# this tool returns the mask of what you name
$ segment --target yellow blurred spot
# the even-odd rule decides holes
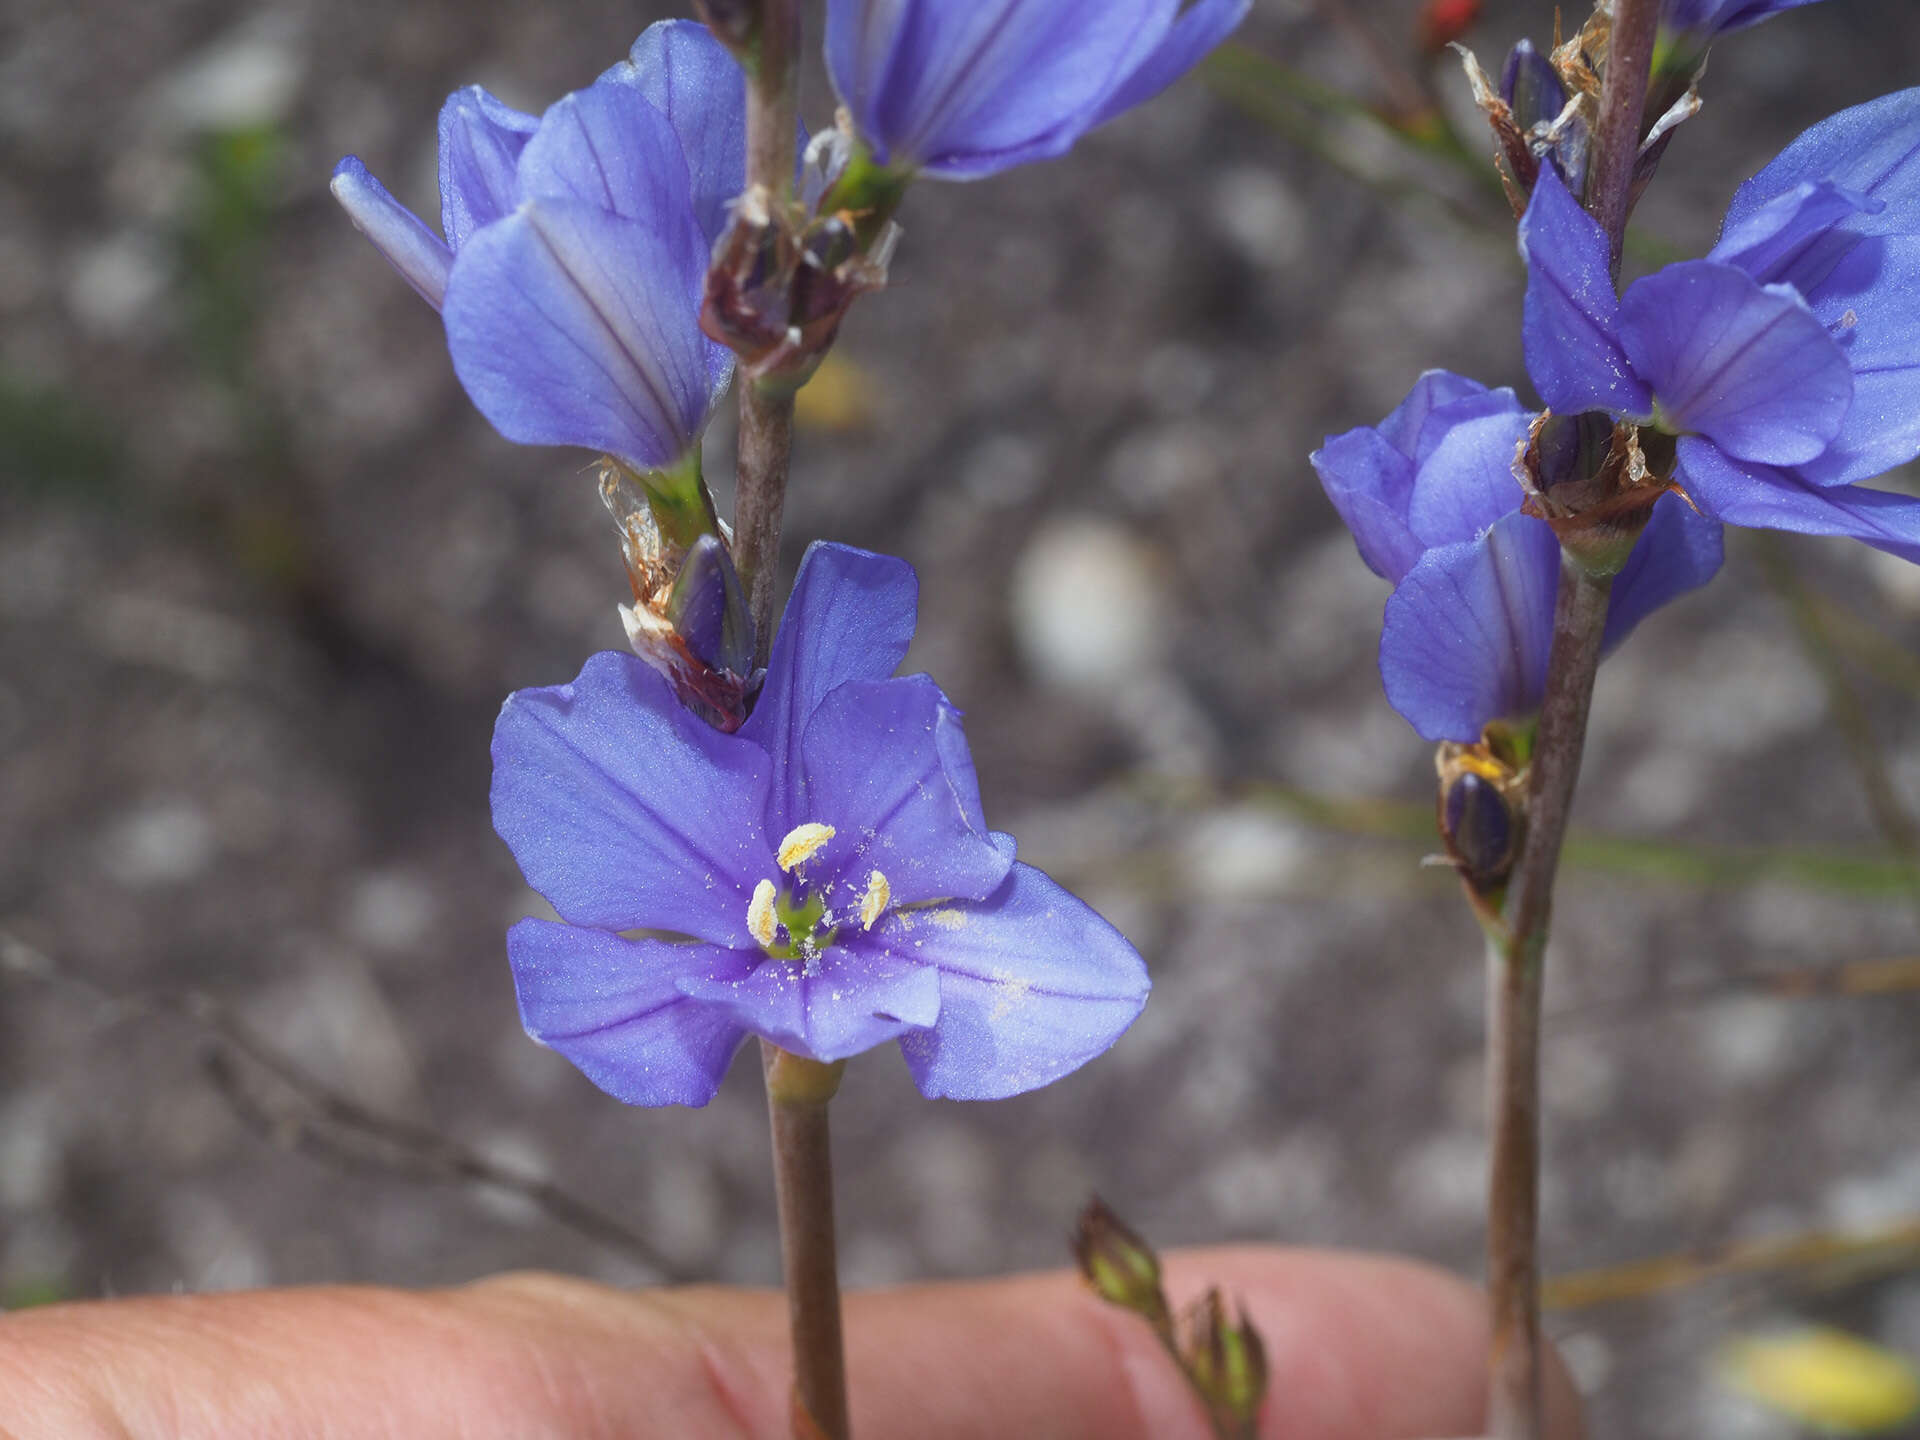
[[[1722,1377],[1734,1390],[1805,1425],[1841,1435],[1873,1435],[1908,1424],[1920,1411],[1920,1377],[1906,1360],[1890,1351],[1834,1329],[1811,1328],[1773,1335],[1734,1339],[1723,1351],[1717,1364]]]
[[[805,429],[834,434],[851,434],[868,430],[874,422],[876,389],[871,377],[855,362],[830,353],[795,398],[795,422]]]
[[[782,870],[789,871],[809,860],[833,838],[837,831],[831,826],[816,822],[807,822],[793,828],[780,842],[776,858]]]

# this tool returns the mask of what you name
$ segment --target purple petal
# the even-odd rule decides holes
[[[508,948],[522,1020],[530,1036],[566,1057],[603,1091],[628,1104],[702,1106],[712,1099],[746,1031],[725,1012],[687,998],[677,986],[684,977],[737,974],[745,967],[737,952],[712,946],[625,939],[605,931],[526,918],[509,929]]]
[[[1409,502],[1409,524],[1425,549],[1472,539],[1518,508],[1525,496],[1513,468],[1517,451],[1527,438],[1532,417],[1518,406],[1510,392],[1501,391],[1469,403],[1485,412],[1448,426],[1418,470]]]
[[[983,0],[958,6],[947,0],[829,0],[825,49],[836,91],[853,116],[856,129],[882,163],[912,165],[951,178],[973,178],[1065,150],[1087,128],[1100,103],[1122,74],[1164,36],[1178,11],[1178,0]]]
[[[1804,183],[1761,205],[1736,222],[1728,220],[1716,245],[1705,258],[1738,267],[1762,284],[1788,283],[1808,298],[1834,267],[1862,239],[1854,222],[1882,207],[1882,202],[1826,181]]]
[[[1198,64],[1240,24],[1251,7],[1251,0],[1198,0],[1181,15],[1157,46],[1110,92],[1098,108],[1087,128],[1091,129],[1157,96]]]
[[[711,353],[715,348],[698,327],[698,307],[704,267],[691,214],[635,221],[577,202],[547,199],[527,202],[516,214],[474,233],[456,254],[444,311],[454,369],[476,405],[506,438],[522,443],[576,445],[617,455],[643,470],[663,469],[680,459],[698,439],[712,403]]]
[[[1854,393],[1848,360],[1795,290],[1787,286],[1760,286],[1741,269],[1705,260],[1677,263],[1632,284],[1621,302],[1619,334],[1637,372],[1647,381],[1659,406],[1663,429],[1707,436],[1734,458],[1793,465],[1819,456],[1839,431]]]
[[[1414,477],[1414,462],[1387,440],[1380,429],[1362,427],[1328,439],[1321,449],[1310,454],[1310,461],[1328,497],[1354,537],[1361,557],[1373,572],[1397,583],[1417,561],[1425,548],[1407,524],[1406,512]]]
[[[741,68],[703,24],[687,20],[668,20],[650,25],[634,43],[629,58],[606,71],[598,83],[633,87],[668,120],[677,135],[691,181],[690,203],[710,247],[728,223],[728,205],[745,189],[745,76]]]
[[[1511,390],[1493,391],[1476,381],[1444,370],[1434,369],[1423,373],[1401,403],[1376,429],[1395,448],[1416,461],[1423,457],[1423,436],[1427,433],[1431,417],[1460,403],[1494,395],[1514,399]]]
[[[975,774],[957,712],[930,678],[920,675],[893,680],[848,682],[829,693],[808,721],[802,746],[806,818],[834,825],[836,833],[809,868],[809,874],[836,878],[839,887],[830,902],[836,913],[857,909],[873,870],[884,874],[896,906],[950,898],[981,899],[993,893],[1004,880],[1011,862],[994,848],[982,816]]]
[[[1695,512],[1680,496],[1670,493],[1656,501],[1652,515],[1627,562],[1613,582],[1603,646],[1605,652],[1619,644],[1643,618],[1685,593],[1708,583],[1719,570],[1723,557],[1722,525]]]
[[[1428,740],[1476,741],[1489,721],[1526,715],[1538,708],[1544,685],[1560,566],[1560,546],[1546,523],[1515,511],[1479,539],[1429,550],[1387,601],[1380,650],[1380,669],[1390,703]]]
[[[1511,390],[1489,390],[1475,382],[1437,369],[1423,375],[1400,406],[1377,427],[1363,427],[1329,439],[1310,459],[1328,496],[1354,535],[1364,561],[1378,574],[1397,583],[1429,544],[1464,539],[1492,522],[1493,516],[1456,534],[1445,533],[1442,541],[1420,535],[1410,520],[1416,477],[1424,463],[1459,430],[1490,416],[1523,414]],[[1517,484],[1511,484],[1501,514],[1518,503]],[[1511,478],[1511,454],[1496,469]]]
[[[799,750],[805,727],[824,696],[847,681],[887,679],[903,661],[913,634],[917,604],[917,577],[905,561],[827,542],[815,542],[807,549],[774,642],[763,689],[739,735],[765,748],[773,757],[773,788],[766,815],[775,840],[808,819]]]
[[[493,739],[492,809],[495,828],[513,852],[527,881],[570,922],[610,930],[659,929],[742,949],[754,945],[746,929],[746,909],[757,880],[777,874],[771,847],[759,827],[769,780],[769,759],[759,747],[715,730],[686,711],[663,679],[633,655],[604,651],[590,658],[573,684],[515,692],[502,708]]]
[[[1920,497],[1868,489],[1857,485],[1821,486],[1812,484],[1790,471],[1751,463],[1735,464],[1709,443],[1693,437],[1683,437],[1679,443],[1681,481],[1706,514],[1727,524],[1813,535],[1844,536],[1920,564]]]
[[[1852,223],[1858,234],[1910,232],[1920,228],[1920,87],[1888,95],[1833,115],[1807,130],[1737,191],[1726,217],[1725,232],[1733,232],[1765,205],[1803,185],[1827,182],[1875,201],[1878,209]]]
[[[355,156],[346,156],[336,165],[330,184],[331,191],[355,225],[375,245],[396,271],[438,311],[442,308],[452,254],[448,247],[412,212],[398,202]]]
[[[1853,399],[1837,437],[1820,456],[1800,467],[1802,477],[1819,484],[1845,484],[1873,478],[1920,456],[1920,287],[1920,235],[1884,235],[1862,239],[1806,298],[1845,355],[1853,376]]]
[[[1608,244],[1602,227],[1574,201],[1552,167],[1544,167],[1519,228],[1520,249],[1529,269],[1522,324],[1528,373],[1549,408],[1567,416],[1595,409],[1644,420],[1651,412],[1651,398],[1644,383],[1634,372],[1618,337],[1618,304],[1610,272]]]
[[[680,980],[681,992],[739,1025],[793,1053],[826,1063],[846,1058],[937,1021],[942,1007],[940,976],[930,964],[890,955],[865,942],[829,947],[804,967],[798,961],[763,959],[734,976],[689,974]]]
[[[707,248],[694,224],[674,224],[681,216],[692,217],[688,168],[674,129],[636,88],[618,85],[596,85],[568,95],[549,107],[519,160],[518,175],[521,197],[577,201],[634,220],[652,221],[654,229],[688,247],[690,264],[706,264]]]
[[[900,1047],[922,1093],[932,1098],[991,1099],[1020,1094],[1052,1082],[1107,1050],[1142,1010],[1150,987],[1145,965],[1127,939],[1083,903],[1032,866],[1018,865],[990,901],[890,914],[875,934],[894,953],[932,962],[939,970],[940,1012],[936,1026],[904,1036]]]
[[[1707,39],[1754,25],[1778,12],[1816,2],[1816,0],[1668,0],[1663,9],[1662,22],[1673,29],[1690,31]]]
[[[439,163],[443,232],[456,252],[475,230],[512,212],[520,200],[517,181],[518,157],[539,123],[537,118],[512,109],[478,86],[470,86],[449,96],[439,115]]]

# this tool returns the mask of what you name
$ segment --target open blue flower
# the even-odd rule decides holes
[[[833,83],[860,139],[882,165],[955,179],[979,178],[1027,162],[1061,155],[1091,129],[1156,95],[1191,68],[1242,20],[1252,0],[1199,0],[1181,14],[1181,0],[828,0],[826,56]]]
[[[927,676],[891,678],[912,639],[917,581],[907,563],[841,546],[814,544],[803,562],[754,712],[737,734],[722,734],[689,713],[655,673],[629,654],[596,654],[571,685],[517,692],[505,704],[494,735],[493,819],[528,879],[567,923],[525,919],[509,932],[509,952],[525,1027],[615,1097],[633,1104],[705,1104],[747,1034],[828,1063],[896,1038],[923,1093],[962,1099],[1004,1098],[1051,1082],[1106,1050],[1141,1011],[1149,987],[1143,961],[1115,929],[1039,871],[1015,861],[1012,837],[987,831],[959,714]]]
[[[1849,537],[1920,562],[1920,499],[1858,485],[1920,455],[1920,88],[1847,110],[1811,128],[1736,193],[1718,243],[1705,259],[1667,266],[1614,295],[1604,234],[1551,174],[1543,174],[1519,233],[1529,267],[1524,326],[1528,372],[1548,406],[1561,415],[1599,410],[1644,424],[1677,439],[1677,481],[1708,516],[1737,525]]]
[[[642,33],[629,59],[536,118],[513,110],[475,85],[451,95],[439,116],[442,239],[390,195],[354,156],[339,162],[331,188],[349,214],[409,283],[444,315],[453,367],[475,404],[507,439],[530,444],[578,445],[613,455],[641,471],[668,469],[691,451],[732,372],[732,354],[701,333],[699,311],[710,250],[744,181],[744,80],[739,68],[703,26],[665,21]]]
[[[1363,427],[1329,439],[1311,459],[1327,493],[1354,535],[1364,562],[1396,586],[1387,603],[1378,662],[1389,701],[1428,740],[1474,741],[1493,720],[1523,720],[1538,709],[1544,690],[1561,562],[1559,542],[1546,522],[1520,512],[1524,494],[1512,468],[1534,418],[1507,389],[1492,390],[1446,371],[1424,374],[1404,402],[1379,427]],[[1604,644],[1610,651],[1651,611],[1712,578],[1721,564],[1720,529],[1671,495],[1661,498],[1612,590]]]

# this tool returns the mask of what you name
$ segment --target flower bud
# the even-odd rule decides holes
[[[699,473],[697,455],[685,467],[643,476],[608,456],[600,472],[602,499],[618,526],[634,603],[619,609],[633,651],[670,682],[683,703],[727,733],[745,721],[747,697],[753,692],[753,630],[744,594]],[[707,529],[694,529],[694,516],[704,515]]]
[[[1473,745],[1444,742],[1436,752],[1438,828],[1448,857],[1474,896],[1487,896],[1505,884],[1516,861],[1525,827],[1524,771],[1485,739]]]
[[[1098,1196],[1093,1196],[1079,1218],[1071,1242],[1080,1271],[1100,1298],[1141,1316],[1164,1334],[1170,1326],[1170,1312],[1163,1292],[1158,1257],[1145,1240],[1129,1228]]]
[[[712,670],[742,676],[750,673],[754,651],[754,630],[745,592],[725,543],[715,534],[705,534],[695,541],[683,560],[666,602],[666,617],[693,656]]]
[[[1230,1319],[1219,1289],[1210,1290],[1189,1317],[1189,1337],[1184,1362],[1195,1390],[1202,1396],[1222,1433],[1248,1429],[1257,1421],[1266,1393],[1269,1378],[1264,1342],[1241,1306],[1237,1319]]]
[[[1566,92],[1551,62],[1537,51],[1530,41],[1523,38],[1512,47],[1504,65],[1500,85],[1500,95],[1511,110],[1514,120],[1523,130],[1531,130],[1535,125],[1549,124],[1559,116],[1566,103]]]

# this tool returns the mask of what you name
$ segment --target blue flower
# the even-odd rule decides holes
[[[1525,496],[1512,468],[1534,420],[1508,389],[1492,390],[1446,371],[1424,374],[1404,402],[1378,427],[1363,427],[1329,439],[1311,459],[1326,492],[1354,535],[1364,562],[1397,587],[1387,602],[1378,664],[1390,703],[1428,740],[1475,741],[1494,720],[1523,720],[1538,709],[1544,688],[1561,560],[1559,543],[1548,524],[1519,510]],[[1661,498],[1612,590],[1604,644],[1610,651],[1649,613],[1712,577],[1721,563],[1720,529],[1671,495]]]
[[[881,166],[967,180],[1064,153],[1086,132],[1159,93],[1193,66],[1242,20],[1252,0],[1198,0],[1182,15],[1179,0],[828,0],[826,56],[833,83],[858,136]]]
[[[671,468],[692,450],[732,373],[732,354],[701,333],[699,311],[709,252],[744,181],[744,79],[737,65],[702,26],[670,21],[647,29],[624,62],[536,117],[516,112],[475,85],[450,96],[439,117],[442,239],[390,195],[351,155],[337,166],[331,188],[354,221],[417,291],[443,313],[455,371],[476,405],[507,439],[530,444],[578,445],[610,454],[643,472]]]
[[[1664,30],[1686,36],[1684,48],[1690,51],[1702,50],[1717,36],[1754,25],[1782,11],[1813,3],[1817,0],[1664,0],[1661,23]]]
[[[1677,482],[1707,516],[1730,524],[1851,538],[1920,562],[1920,498],[1866,488],[1860,484],[1920,455],[1920,88],[1847,110],[1811,128],[1736,193],[1718,243],[1705,259],[1671,265],[1614,294],[1604,234],[1545,169],[1519,232],[1529,268],[1524,325],[1527,368],[1546,405],[1563,416],[1602,410],[1674,438]]]
[[[959,714],[927,676],[891,678],[913,635],[916,580],[907,563],[845,547],[814,544],[802,565],[755,710],[737,734],[721,734],[689,713],[657,675],[629,654],[594,655],[572,685],[518,692],[505,704],[494,736],[493,820],[529,879],[567,923],[525,919],[509,932],[509,952],[525,1027],[615,1097],[633,1104],[705,1104],[748,1033],[824,1063],[897,1039],[924,1094],[969,1099],[1002,1098],[1050,1083],[1106,1050],[1142,1009],[1149,986],[1143,962],[1121,935],[1041,872],[1015,861],[1012,837],[987,831]]]

